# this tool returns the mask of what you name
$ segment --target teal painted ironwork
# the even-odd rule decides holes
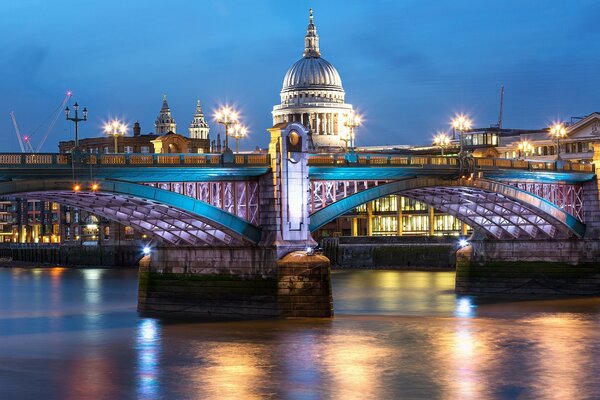
[[[261,237],[261,229],[247,222],[241,218],[202,201],[177,193],[145,185],[129,182],[108,180],[78,181],[82,191],[86,191],[94,182],[99,185],[98,192],[106,192],[138,198],[157,202],[188,213],[193,216],[198,216],[199,220],[206,221],[208,224],[254,243],[258,243]],[[0,196],[7,196],[22,193],[53,191],[71,191],[77,197],[77,192],[73,191],[73,180],[58,180],[46,179],[44,180],[21,180],[0,182]]]
[[[491,193],[499,194],[531,209],[545,218],[560,224],[579,237],[583,237],[586,228],[584,224],[568,213],[552,203],[542,198],[512,186],[497,182],[481,179],[465,180],[467,179],[448,180],[424,177],[420,178],[414,177],[373,187],[351,195],[329,205],[313,213],[310,217],[310,230],[315,231],[329,222],[343,215],[359,206],[379,198],[393,194],[400,194],[414,189],[438,187],[472,187]],[[461,219],[461,215],[456,215],[457,219]]]

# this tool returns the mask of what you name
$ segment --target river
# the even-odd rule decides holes
[[[483,302],[465,297],[457,298],[453,292],[454,272],[336,271],[333,275],[335,318],[331,320],[294,320],[199,323],[166,323],[155,319],[139,318],[136,312],[137,275],[135,270],[40,268],[0,268],[0,399],[305,399],[517,399],[591,399],[600,397],[600,298],[524,301]]]

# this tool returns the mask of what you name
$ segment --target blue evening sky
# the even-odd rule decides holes
[[[67,89],[74,91],[73,99],[90,109],[90,121],[82,125],[81,137],[101,135],[102,122],[115,115],[131,123],[139,119],[144,134],[151,131],[165,92],[181,133],[186,134],[198,98],[209,117],[216,106],[226,102],[236,104],[252,134],[240,147],[248,149],[267,143],[272,106],[278,102],[284,72],[301,56],[309,6],[314,8],[322,55],[340,71],[347,100],[365,115],[366,122],[357,132],[357,145],[400,143],[416,144],[429,142],[436,130],[445,129],[454,112],[468,112],[480,128],[497,122],[500,84],[505,84],[505,127],[541,128],[554,119],[585,115],[600,110],[600,3],[596,1],[421,1],[335,1],[331,0],[209,1],[124,1],[4,0],[0,17],[0,116],[3,139],[0,153],[19,149],[8,113],[14,110],[23,132],[33,132],[34,146],[42,138],[44,127],[39,127],[60,103]],[[57,141],[72,138],[72,129],[61,116],[42,150],[57,151]],[[214,139],[217,127],[211,120]]]

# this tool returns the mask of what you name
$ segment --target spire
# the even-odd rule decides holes
[[[200,100],[197,100],[197,104],[193,119],[189,127],[189,135],[191,138],[204,139],[208,139],[210,127],[206,121],[200,104]]]
[[[313,20],[313,12],[312,7],[309,11],[309,23],[307,29],[307,33],[305,37],[305,48],[303,56],[306,57],[320,57],[319,42],[319,38],[316,31],[316,27]]]
[[[163,98],[162,106],[155,122],[155,134],[165,134],[169,132],[176,133],[176,124],[174,118],[172,117],[170,109],[167,100],[166,93]]]

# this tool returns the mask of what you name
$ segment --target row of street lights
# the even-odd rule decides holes
[[[236,153],[239,153],[239,140],[248,135],[248,128],[243,125],[239,122],[239,113],[229,106],[223,106],[215,112],[215,121],[225,127],[225,151],[229,150],[229,137],[234,138],[236,143]],[[345,142],[346,149],[355,147],[355,136],[354,129],[362,124],[362,117],[353,111],[348,116],[343,125],[348,128],[347,134],[340,139]],[[118,136],[124,136],[128,128],[126,124],[116,119],[104,124],[104,132],[114,137],[114,152],[118,154]],[[79,118],[78,111],[79,106],[77,102],[73,106],[75,114],[72,118],[70,115],[70,110],[68,106],[65,108],[66,120],[74,122],[75,126],[75,148],[79,148],[78,123],[83,121],[87,121],[87,108],[83,108],[83,117]]]
[[[471,130],[473,123],[467,116],[460,114],[455,117],[451,122],[451,126],[454,130],[459,132],[459,140],[460,146],[459,155],[464,155],[464,143],[463,136],[465,132]],[[556,123],[548,128],[550,135],[556,140],[557,154],[557,160],[561,160],[560,153],[560,139],[567,137],[566,127],[561,123]],[[434,136],[433,143],[435,146],[439,147],[441,151],[441,155],[444,155],[444,149],[450,145],[451,141],[450,137],[444,132],[439,132]],[[533,148],[532,144],[527,141],[523,141],[518,144],[519,156],[520,158],[523,153],[526,157],[528,153],[532,152]]]

